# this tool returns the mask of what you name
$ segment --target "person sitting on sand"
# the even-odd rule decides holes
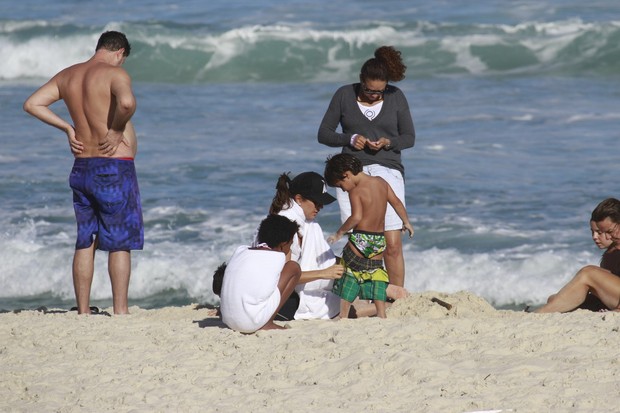
[[[299,226],[285,217],[277,215],[269,215],[260,224],[258,234],[259,243],[256,247],[246,246],[239,246],[226,265],[222,282],[220,310],[223,322],[231,329],[244,333],[252,333],[258,330],[277,329],[285,328],[274,323],[275,315],[291,294],[301,275],[300,265],[293,261],[287,261],[294,235],[299,231]]]
[[[403,222],[403,228],[407,230],[412,238],[414,230],[409,221],[405,207],[385,180],[365,174],[361,161],[352,155],[342,153],[327,158],[324,175],[328,185],[337,187],[348,193],[351,206],[351,214],[334,235],[328,238],[328,243],[334,243],[351,230],[348,241],[343,250],[342,258],[345,266],[344,275],[334,283],[333,292],[341,297],[340,317],[347,317],[351,303],[358,297],[364,299],[373,300],[379,317],[385,318],[386,289],[389,281],[389,277],[383,266],[383,253],[386,247],[384,231],[385,213],[389,202]]]
[[[549,297],[547,304],[534,311],[540,313],[561,312],[568,312],[573,310],[585,301],[589,293],[600,299],[607,310],[620,311],[620,277],[613,274],[608,268],[612,263],[605,260],[607,253],[603,257],[601,267],[592,265],[587,266],[578,271],[574,278],[561,288],[559,292]],[[591,219],[595,224],[598,231],[602,234],[604,239],[613,243],[614,252],[616,251],[620,241],[620,201],[614,198],[609,198],[598,204],[592,213]],[[616,252],[613,256],[617,270]],[[607,258],[612,257],[608,254]]]
[[[590,220],[590,225],[593,241],[598,248],[605,250],[602,255],[599,266],[604,269],[608,270],[613,274],[620,277],[620,249],[617,244],[610,239],[607,239],[603,233],[600,230],[594,220]],[[592,311],[606,311],[607,307],[600,301],[601,300],[589,291],[588,294],[584,302],[577,308]]]
[[[341,277],[344,268],[336,262],[336,258],[330,247],[325,241],[322,229],[315,219],[323,207],[335,201],[334,197],[327,192],[325,182],[320,174],[308,171],[298,174],[292,181],[285,172],[279,176],[276,186],[276,191],[269,210],[269,214],[276,214],[284,216],[297,223],[301,229],[294,237],[294,241],[291,250],[290,259],[298,263],[302,270],[300,281],[289,301],[279,313],[278,319],[331,319],[339,314],[339,298],[332,293],[333,280]]]

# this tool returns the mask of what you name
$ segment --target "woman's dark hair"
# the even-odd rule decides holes
[[[374,57],[366,61],[363,65],[360,72],[360,81],[363,82],[367,80],[376,80],[396,82],[405,78],[406,65],[402,62],[401,52],[390,46],[382,46],[375,50]]]
[[[283,216],[274,214],[270,214],[260,224],[257,237],[259,243],[266,243],[271,248],[276,247],[282,243],[291,241],[300,228],[298,224]]]
[[[327,157],[324,173],[324,177],[327,184],[332,187],[340,180],[344,179],[346,171],[350,171],[354,176],[363,171],[363,166],[360,160],[351,154],[345,153],[341,153]]]
[[[284,207],[289,205],[291,201],[292,195],[289,188],[291,181],[288,175],[290,172],[288,173],[284,173],[279,176],[276,186],[276,193],[273,198],[272,203],[269,210],[269,214],[278,214]]]
[[[607,198],[598,204],[592,213],[591,217],[591,221],[598,222],[604,221],[606,218],[610,218],[614,223],[620,224],[620,200],[613,198]]]
[[[95,50],[97,51],[103,48],[104,49],[110,51],[117,51],[121,49],[125,49],[123,55],[126,57],[130,55],[131,47],[125,35],[122,33],[115,31],[106,31],[101,35],[99,39]]]

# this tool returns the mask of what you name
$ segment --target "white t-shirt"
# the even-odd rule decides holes
[[[383,102],[384,101],[381,101],[371,106],[367,106],[363,105],[359,102],[358,101],[358,106],[363,114],[371,121],[375,119],[379,114],[382,108]]]
[[[278,287],[278,283],[286,258],[284,253],[276,251],[251,249],[247,246],[239,246],[233,254],[227,265],[222,284],[220,309],[222,316],[222,321],[231,329],[246,333],[253,333],[262,327],[271,319],[280,303],[280,293]]]

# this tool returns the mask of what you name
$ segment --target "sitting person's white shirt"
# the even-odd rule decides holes
[[[286,257],[282,252],[266,250],[252,249],[248,246],[240,246],[236,250],[227,265],[222,284],[220,309],[223,322],[231,329],[245,333],[251,333],[260,329],[272,318],[280,303],[280,293],[278,287],[279,278],[285,263]]]
[[[300,233],[303,239],[302,246],[299,248],[299,239],[295,235],[291,255],[291,259],[299,263],[302,271],[320,270],[328,268],[336,263],[336,258],[330,246],[327,242],[321,227],[317,222],[306,220],[302,208],[294,202],[291,202],[288,208],[282,210],[278,213],[300,224]],[[303,319],[329,319],[338,315],[340,310],[340,298],[331,292],[333,280],[320,279],[297,285],[295,289],[301,299],[294,317],[296,320]]]

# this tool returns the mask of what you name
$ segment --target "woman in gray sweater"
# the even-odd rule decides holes
[[[374,57],[364,63],[359,76],[360,82],[340,87],[334,95],[321,123],[318,133],[318,142],[331,147],[342,147],[342,152],[351,154],[359,158],[364,166],[364,172],[372,176],[380,176],[388,182],[401,201],[405,206],[404,168],[401,161],[401,150],[413,147],[415,140],[415,131],[407,100],[401,90],[388,83],[402,80],[405,76],[406,67],[403,63],[400,52],[390,46],[381,46],[375,52]],[[405,272],[401,233],[403,223],[389,204],[385,222],[385,234],[387,246],[384,257],[384,261],[391,283],[403,287]],[[343,223],[351,212],[348,195],[341,190],[336,190]],[[342,131],[336,132],[339,125]]]

